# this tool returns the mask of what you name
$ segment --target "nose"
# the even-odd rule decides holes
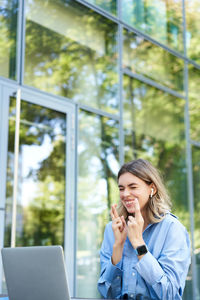
[[[129,189],[125,189],[124,191],[124,195],[125,197],[130,195],[130,193]]]

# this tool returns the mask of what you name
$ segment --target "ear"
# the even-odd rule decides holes
[[[154,183],[151,183],[150,187],[151,193],[152,196],[156,194],[157,190],[156,185],[155,187]]]

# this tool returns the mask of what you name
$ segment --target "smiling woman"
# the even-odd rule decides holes
[[[124,215],[125,218],[127,218],[127,213],[132,212],[127,207],[126,202],[127,200],[136,198],[139,200],[140,208],[144,218],[145,219],[152,223],[156,223],[161,221],[165,216],[166,212],[170,211],[171,203],[166,189],[162,181],[161,176],[156,168],[146,160],[139,159],[129,163],[123,165],[120,170],[118,174],[118,184],[120,192],[120,201],[118,211],[119,215]],[[128,185],[128,188],[125,187]]]
[[[147,160],[137,159],[122,166],[118,174],[118,184],[120,192],[120,203],[117,211],[116,205],[112,205],[111,214],[112,221],[106,227],[100,254],[101,264],[101,274],[98,283],[98,287],[101,294],[104,298],[127,299],[182,299],[185,282],[190,262],[190,243],[188,234],[185,228],[170,211],[170,201],[164,185],[158,172]]]

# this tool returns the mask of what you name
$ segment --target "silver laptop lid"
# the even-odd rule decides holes
[[[3,248],[1,251],[6,281],[8,292],[9,300],[70,300],[69,291],[62,247],[60,246],[37,246],[35,247]]]

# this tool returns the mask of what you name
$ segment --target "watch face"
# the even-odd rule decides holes
[[[137,254],[138,256],[146,254],[148,251],[146,245],[142,245],[142,246],[137,247],[136,252],[137,250]]]

